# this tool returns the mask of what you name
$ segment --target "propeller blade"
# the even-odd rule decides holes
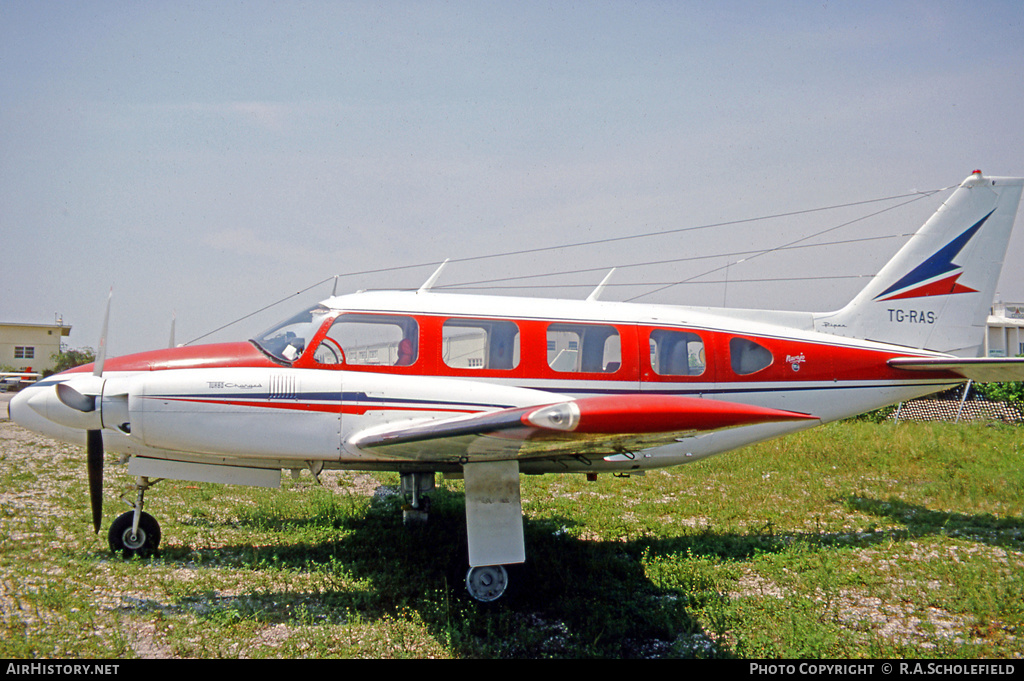
[[[87,439],[87,468],[90,492],[90,497],[94,527],[96,532],[99,532],[102,519],[103,491],[103,457],[104,459],[102,432],[98,430],[90,430],[86,431]]]
[[[94,365],[93,375],[101,377],[106,355],[106,348],[107,332],[112,295],[112,286],[108,295],[107,305],[102,327],[101,335]]]
[[[101,430],[86,430],[87,470],[90,492],[90,500],[95,531],[99,532],[102,520],[103,490],[103,439]],[[58,398],[70,407],[86,412],[96,408],[98,397],[89,397],[66,385],[58,384]],[[109,294],[93,371],[93,376],[101,379],[106,356],[107,333],[112,295],[112,286]],[[91,409],[84,409],[87,399],[92,401]],[[101,393],[103,383],[99,381]],[[66,388],[62,393],[61,387]]]

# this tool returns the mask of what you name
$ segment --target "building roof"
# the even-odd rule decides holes
[[[1009,303],[997,302],[993,306],[987,322],[989,326],[1024,326],[1024,303]]]
[[[11,322],[0,322],[0,327],[26,327],[35,328],[60,329],[61,333],[61,336],[69,336],[72,326],[61,323],[33,323]]]

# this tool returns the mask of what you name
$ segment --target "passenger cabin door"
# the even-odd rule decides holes
[[[304,356],[304,366],[315,370],[324,386],[324,395],[334,390],[338,421],[336,441],[340,450],[346,429],[356,428],[368,412],[380,412],[387,397],[385,386],[392,386],[401,379],[387,374],[415,371],[411,368],[421,360],[420,345],[420,328],[416,319],[408,315],[367,313],[342,313],[327,321],[313,339],[311,345],[314,349],[309,359]]]

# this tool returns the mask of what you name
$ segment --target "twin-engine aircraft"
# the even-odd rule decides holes
[[[955,386],[965,380],[1024,380],[1024,360],[977,358],[986,320],[1020,199],[1024,178],[987,177],[975,170],[848,306],[830,313],[733,310],[600,301],[598,289],[583,301],[445,294],[431,290],[440,270],[418,291],[361,293],[332,297],[246,342],[173,348],[105,360],[104,343],[94,364],[55,375],[21,391],[9,404],[12,418],[25,428],[86,446],[94,525],[100,531],[104,449],[128,455],[128,473],[137,476],[135,508],[114,520],[108,535],[113,552],[152,555],[161,541],[159,524],[143,510],[144,492],[159,478],[278,487],[283,469],[397,471],[415,517],[426,518],[436,474],[464,478],[469,555],[467,589],[483,602],[500,598],[509,580],[504,565],[526,561],[518,476],[538,473],[624,474],[677,465]]]

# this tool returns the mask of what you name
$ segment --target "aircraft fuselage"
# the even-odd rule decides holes
[[[742,324],[704,312],[669,306],[484,297],[429,293],[379,292],[337,297],[324,302],[301,329],[293,359],[275,351],[267,334],[256,342],[175,348],[107,360],[100,413],[108,450],[149,457],[182,459],[216,457],[222,463],[288,468],[316,460],[327,467],[387,470],[458,470],[460,456],[445,457],[442,444],[418,443],[428,456],[389,456],[359,448],[356,436],[374,428],[590,396],[649,395],[686,396],[760,406],[811,415],[824,423],[953,386],[964,379],[949,373],[908,374],[887,365],[891,358],[935,354],[764,323]],[[543,453],[517,455],[523,472],[625,471],[676,465],[809,426],[803,422],[755,424],[679,437],[671,444],[654,443],[641,452],[565,444]],[[81,421],[57,426],[62,405],[51,386],[90,371],[88,366],[47,379],[23,392],[12,407],[18,421],[73,442],[83,442]],[[401,341],[414,343],[414,357],[398,358]],[[46,418],[26,412],[28,401],[39,411],[46,399]]]

